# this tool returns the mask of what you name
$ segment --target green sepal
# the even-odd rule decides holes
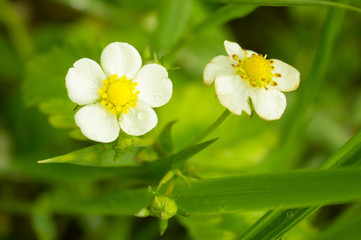
[[[136,213],[134,214],[137,218],[138,217],[142,218],[150,216],[150,212],[148,208],[149,207],[145,207],[141,209]]]
[[[168,220],[160,219],[159,220],[159,226],[160,234],[162,237],[167,228],[168,224]]]
[[[184,217],[189,217],[190,215],[185,209],[179,206],[178,205],[178,209],[177,214]]]

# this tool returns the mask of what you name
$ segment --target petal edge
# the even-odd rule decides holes
[[[298,70],[290,65],[279,60],[275,59],[273,59],[275,68],[272,73],[280,73],[282,77],[274,77],[273,80],[279,84],[276,87],[274,87],[280,91],[287,92],[292,91],[298,88],[300,80],[300,74]]]
[[[140,68],[142,63],[141,57],[138,52],[134,47],[127,43],[119,42],[113,42],[105,47],[101,54],[101,65],[103,68],[108,78],[109,77],[114,74],[117,74],[118,77],[126,76],[128,79],[132,79]]]
[[[162,66],[158,64],[147,64],[142,67],[138,72],[132,82],[137,82],[136,90],[139,90],[140,92],[138,96],[138,101],[145,103],[152,107],[159,107],[167,103],[170,99],[172,95],[173,87],[171,80],[168,77],[168,73],[166,69]]]

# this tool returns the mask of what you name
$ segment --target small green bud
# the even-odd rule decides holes
[[[156,196],[149,207],[150,214],[153,216],[158,217],[162,220],[166,220],[171,218],[172,217],[177,213],[178,209],[176,202],[172,199],[166,196]]]

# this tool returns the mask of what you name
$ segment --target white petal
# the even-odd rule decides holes
[[[244,59],[244,52],[241,47],[240,47],[238,43],[232,42],[225,40],[224,43],[225,48],[228,55],[232,57],[234,54],[239,55],[237,56],[241,59]]]
[[[132,79],[140,68],[142,63],[141,57],[136,49],[132,46],[126,43],[116,42],[110,44],[102,51],[101,58],[101,66],[103,67],[104,71],[108,77],[116,73],[118,77],[126,76],[128,79]]]
[[[276,59],[273,59],[275,68],[272,73],[279,73],[283,76],[279,77],[275,77],[272,79],[278,83],[278,84],[275,88],[281,91],[285,92],[292,91],[298,88],[300,80],[300,74],[297,69],[289,65],[288,64]]]
[[[80,128],[83,134],[90,139],[96,141],[101,142],[105,142],[105,143],[114,141],[118,137],[120,129],[116,116],[109,111],[99,103],[95,103],[97,104],[88,105],[81,108],[75,115],[75,122]]]
[[[170,99],[172,95],[172,82],[168,77],[168,73],[166,69],[162,66],[158,64],[149,64],[142,67],[136,75],[133,81],[138,83],[135,89],[140,91],[138,96],[138,100],[147,104],[152,107],[158,107],[163,105],[167,103]]]
[[[142,135],[148,132],[153,129],[156,125],[158,121],[158,120],[157,116],[154,110],[149,106],[141,102],[138,102],[136,107],[134,108],[130,108],[128,113],[126,114],[122,114],[119,119],[119,123],[122,130],[129,135],[138,136]]]
[[[255,110],[260,117],[266,120],[275,120],[279,119],[282,115],[286,107],[286,100],[285,95],[281,92],[274,88],[269,88],[269,90],[263,89],[265,88],[261,88],[257,90],[256,89],[256,94],[253,96],[251,96],[252,100]]]
[[[246,82],[237,75],[229,75],[227,76],[221,76],[216,78],[215,83],[215,88],[217,96],[221,104],[228,109],[233,113],[239,115],[244,111],[250,115],[251,111],[248,101],[249,95],[249,87]]]
[[[75,103],[82,105],[94,103],[100,96],[98,91],[102,86],[102,80],[106,79],[106,77],[100,66],[96,62],[88,58],[84,58],[79,60],[74,63],[74,67],[70,68],[66,76],[66,86],[69,98]]]
[[[213,83],[216,77],[221,76],[228,75],[232,75],[236,74],[236,69],[232,67],[232,64],[234,64],[234,62],[232,58],[228,56],[226,56],[220,55],[222,56],[217,56],[210,61],[206,66],[203,73],[203,79],[205,84],[209,86]]]

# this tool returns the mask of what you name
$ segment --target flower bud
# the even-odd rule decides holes
[[[174,216],[177,212],[178,208],[176,202],[172,199],[166,196],[156,196],[149,207],[150,214],[153,216],[158,217],[162,220],[166,220],[169,219]]]

